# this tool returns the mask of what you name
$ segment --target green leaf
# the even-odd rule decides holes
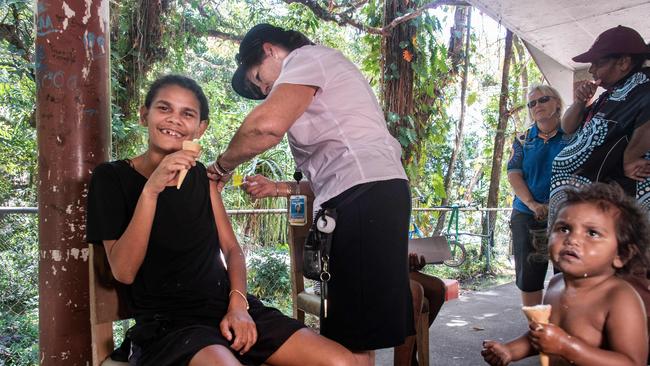
[[[406,41],[402,41],[399,43],[399,47],[402,49],[403,49],[407,48],[410,44],[410,42]]]
[[[471,106],[472,105],[477,101],[478,95],[476,92],[471,92],[468,94],[467,101],[467,106]]]

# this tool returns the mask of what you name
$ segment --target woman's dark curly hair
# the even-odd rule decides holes
[[[569,206],[582,203],[594,203],[603,213],[613,209],[619,210],[615,223],[618,248],[618,254],[623,260],[627,259],[623,267],[616,272],[625,273],[640,265],[646,266],[650,263],[648,259],[648,251],[650,247],[650,223],[648,219],[648,213],[640,207],[634,199],[626,194],[618,184],[593,183],[577,189],[566,189],[566,199],[558,205],[556,213]],[[554,222],[550,222],[549,228],[553,228]],[[557,220],[558,215],[554,215]]]

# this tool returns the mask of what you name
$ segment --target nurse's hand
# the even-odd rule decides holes
[[[279,186],[283,183],[273,181],[269,179],[262,175],[255,175],[246,177],[243,184],[243,188],[252,198],[256,199],[268,197],[276,197],[286,191]]]
[[[219,169],[216,165],[216,161],[209,165],[207,169],[207,174],[208,178],[216,182],[218,191],[221,192],[232,175],[232,173],[225,173]]]

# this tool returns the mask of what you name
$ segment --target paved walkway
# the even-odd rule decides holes
[[[483,360],[480,354],[483,339],[492,339],[502,341],[507,341],[520,335],[527,330],[527,323],[521,309],[521,302],[519,292],[514,283],[510,283],[479,292],[469,292],[457,299],[446,303],[430,329],[430,366],[466,366],[487,365]],[[376,359],[376,366],[393,366],[393,353],[392,349],[377,350]],[[522,366],[540,365],[537,357],[532,357],[525,360],[512,364]]]

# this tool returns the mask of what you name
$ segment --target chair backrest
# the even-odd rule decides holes
[[[303,246],[313,219],[313,197],[308,195],[305,210],[307,218],[307,223],[302,226],[289,226],[289,233],[288,237],[290,253],[290,267],[292,287],[292,294],[293,314],[294,318],[304,322],[304,312],[298,306],[298,295],[304,292],[304,280],[302,267],[303,259]],[[289,210],[289,202],[287,202],[287,210]]]
[[[112,277],[105,251],[101,248],[89,245],[89,288],[91,335],[93,366],[99,366],[108,356],[114,350],[113,333],[113,321],[125,319],[129,318],[126,302],[119,296],[117,288],[120,285]]]

